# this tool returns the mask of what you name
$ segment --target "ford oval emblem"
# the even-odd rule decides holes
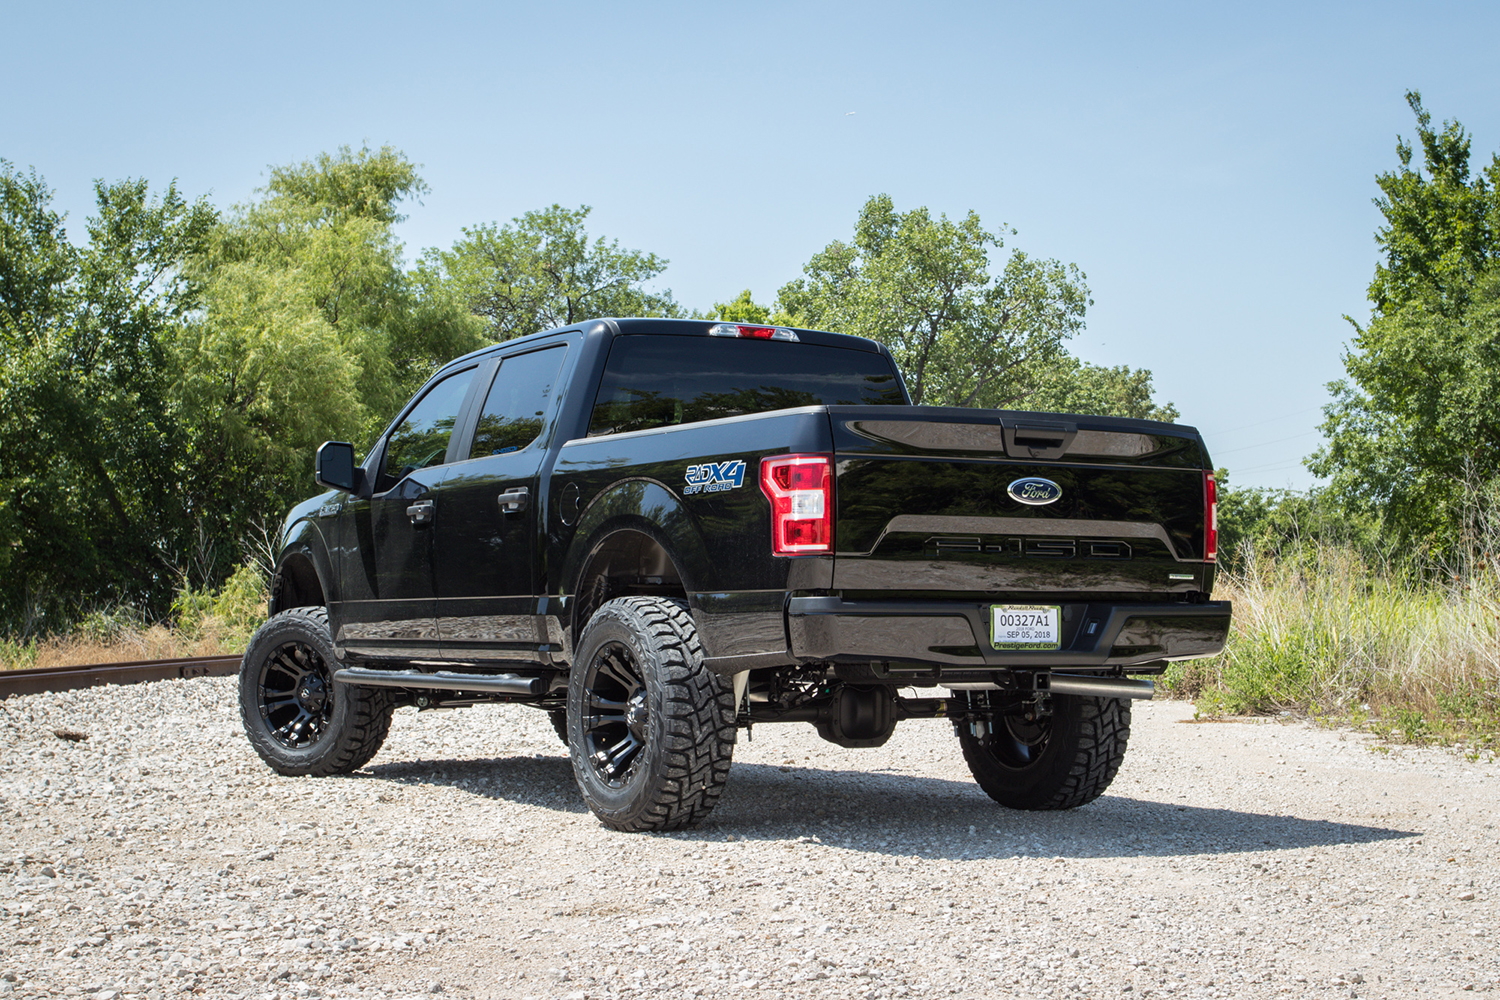
[[[1060,486],[1048,479],[1036,477],[1028,477],[1013,481],[1008,488],[1009,495],[1015,500],[1022,504],[1038,506],[1053,503],[1061,497],[1062,491]]]

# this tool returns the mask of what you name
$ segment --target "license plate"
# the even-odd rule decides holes
[[[995,605],[991,607],[991,644],[998,649],[1031,650],[1055,650],[1060,648],[1060,606]]]

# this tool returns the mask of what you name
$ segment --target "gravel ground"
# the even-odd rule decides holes
[[[1217,997],[1470,995],[1499,992],[1500,766],[1435,748],[1383,748],[1358,735],[1270,721],[1194,725],[1184,703],[1137,703],[1131,752],[1108,795],[1077,812],[1026,815],[998,809],[971,782],[947,723],[906,722],[883,749],[849,751],[819,741],[810,726],[764,726],[738,748],[728,791],[705,827],[673,835],[625,835],[603,830],[581,806],[564,751],[541,712],[494,706],[444,713],[398,712],[387,746],[363,772],[347,778],[277,778],[257,760],[240,731],[232,679],[207,679],[14,698],[0,704],[0,992],[13,996],[174,997],[621,997],[1212,996]]]

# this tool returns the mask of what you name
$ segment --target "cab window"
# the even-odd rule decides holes
[[[614,338],[587,433],[594,436],[816,404],[899,405],[906,402],[899,379],[885,355],[855,349],[798,343],[682,336],[629,335]]]
[[[377,492],[385,492],[414,470],[443,464],[456,421],[476,369],[472,368],[452,374],[434,384],[406,414],[389,436],[381,471],[377,484]]]
[[[478,458],[517,452],[531,445],[541,434],[546,414],[553,403],[561,365],[566,353],[566,346],[560,346],[505,358],[490,389],[477,424],[469,457]]]

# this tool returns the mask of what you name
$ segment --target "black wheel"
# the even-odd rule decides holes
[[[565,709],[548,710],[548,715],[552,725],[560,740],[566,745],[569,741],[567,725],[567,713]]]
[[[349,686],[332,681],[334,657],[325,608],[298,608],[274,615],[252,637],[241,665],[239,695],[241,715],[252,746],[272,769],[283,775],[327,775],[357,770],[375,755],[387,734],[395,702],[381,689]]]
[[[607,602],[591,617],[577,648],[568,690],[568,742],[576,779],[587,805],[606,826],[625,831],[669,830],[695,825],[713,809],[727,779],[735,737],[734,702],[730,685],[706,669],[692,618],[683,602],[657,597],[624,597]]]
[[[1018,717],[996,717],[991,731],[979,739],[966,725],[959,734],[963,755],[978,784],[992,799],[1009,808],[1032,810],[1072,809],[1092,801],[1104,793],[1120,767],[1129,739],[1131,712],[1128,700],[1055,695],[1052,716],[1030,722]]]

